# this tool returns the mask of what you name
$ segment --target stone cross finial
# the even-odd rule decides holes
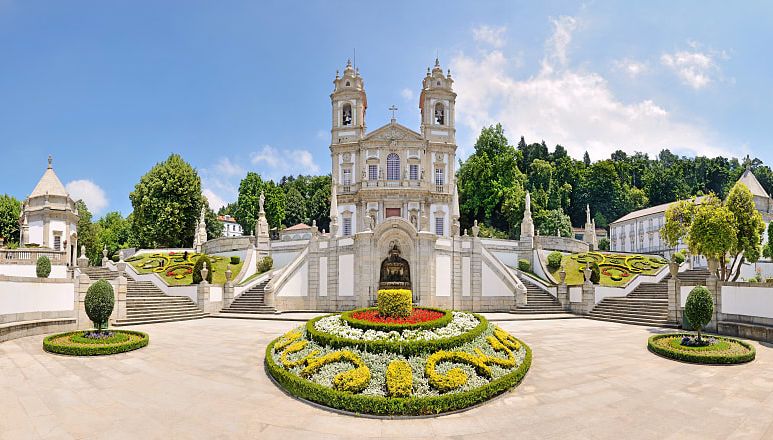
[[[49,155],[48,158],[48,168],[51,169],[52,167],[52,155]]]

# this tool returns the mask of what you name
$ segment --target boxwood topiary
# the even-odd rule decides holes
[[[240,263],[240,257],[238,256],[231,256],[230,259],[230,264],[232,265],[236,265]]]
[[[412,311],[412,294],[411,290],[403,289],[380,289],[377,294],[377,307],[380,315],[387,317],[407,317],[411,315]]]
[[[91,321],[93,322],[96,329],[100,331],[107,328],[109,318],[113,310],[115,301],[113,288],[111,284],[105,280],[98,280],[88,288],[84,302],[86,313]]]
[[[51,270],[51,264],[50,259],[46,256],[39,256],[36,262],[36,273],[37,277],[42,278],[48,278],[50,274]]]
[[[709,290],[703,286],[697,286],[691,290],[686,301],[684,312],[690,323],[693,330],[697,331],[698,335],[698,340],[701,341],[701,331],[712,319],[714,310],[714,306],[712,296]]]
[[[560,268],[562,260],[563,255],[557,251],[552,251],[547,257],[547,264],[550,269],[554,270]]]
[[[257,266],[257,271],[260,273],[266,272],[272,269],[273,265],[273,261],[272,257],[268,256],[265,257],[258,261]]]
[[[529,261],[525,259],[519,259],[518,262],[518,269],[524,272],[529,272],[531,268],[531,265]]]
[[[202,280],[201,271],[206,261],[208,271],[206,281],[211,284],[214,271],[211,259],[206,255],[202,254],[195,263],[193,268],[192,279],[192,284],[200,284]]]

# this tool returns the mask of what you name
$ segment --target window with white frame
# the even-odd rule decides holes
[[[440,236],[444,235],[444,218],[442,217],[436,217],[435,220],[435,229],[436,235]]]
[[[343,182],[343,191],[347,193],[351,191],[352,174],[351,169],[344,169],[342,178]]]
[[[368,179],[374,181],[378,179],[378,165],[374,164],[369,164],[368,167]]]
[[[352,219],[349,217],[344,217],[343,220],[343,234],[344,236],[348,236],[352,235]]]
[[[390,153],[387,157],[387,180],[400,180],[400,160],[399,156],[395,153]]]
[[[417,164],[410,164],[409,167],[409,176],[410,180],[418,180],[419,178],[419,165]]]
[[[437,188],[435,189],[439,192],[443,192],[444,178],[444,172],[443,168],[436,168],[435,171],[435,183]]]
[[[53,248],[54,250],[59,251],[61,250],[61,236],[59,235],[54,235],[54,239]]]

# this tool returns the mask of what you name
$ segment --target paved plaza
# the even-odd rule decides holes
[[[42,335],[0,343],[0,439],[128,439],[249,438],[272,439],[381,438],[569,438],[682,439],[773,438],[773,347],[755,343],[758,359],[749,365],[722,367],[688,365],[662,359],[646,351],[646,340],[656,329],[580,319],[520,321],[501,321],[498,325],[527,342],[534,350],[534,363],[524,382],[511,393],[466,412],[429,419],[389,420],[350,417],[323,410],[288,397],[269,380],[262,365],[266,343],[300,323],[284,321],[208,319],[136,327],[151,334],[151,345],[138,351],[114,356],[88,359],[52,355],[41,351]]]

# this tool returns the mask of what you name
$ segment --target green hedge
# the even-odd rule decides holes
[[[149,342],[149,336],[145,333],[136,331],[120,330],[114,332],[140,337],[136,339],[129,338],[126,342],[116,343],[100,344],[96,342],[80,345],[69,345],[56,343],[56,339],[64,337],[79,339],[84,332],[83,330],[70,332],[57,334],[46,337],[43,341],[43,349],[48,352],[74,356],[92,356],[116,354],[134,350],[147,346]]]
[[[531,266],[530,262],[526,259],[519,259],[518,262],[518,269],[523,272],[528,272],[531,270]]]
[[[430,310],[443,313],[443,317],[431,321],[425,322],[404,324],[388,323],[380,323],[357,319],[352,316],[356,312],[372,310],[379,310],[375,307],[350,310],[342,313],[340,318],[352,327],[367,330],[395,331],[399,331],[408,329],[413,330],[427,330],[445,326],[451,322],[453,315],[451,310],[427,307],[416,307],[416,309],[421,309]]]
[[[648,348],[652,352],[671,359],[686,362],[704,364],[735,364],[748,362],[754,360],[757,352],[753,346],[743,341],[733,338],[715,336],[711,336],[722,341],[736,342],[749,351],[747,353],[735,355],[717,354],[713,354],[705,347],[695,347],[692,352],[671,349],[656,345],[655,341],[659,339],[675,337],[680,338],[686,336],[695,336],[687,333],[672,333],[651,336],[648,340]]]
[[[272,355],[274,340],[266,348],[265,365],[268,373],[291,395],[329,407],[361,414],[385,415],[432,415],[467,408],[490,399],[519,384],[529,369],[532,361],[532,351],[527,345],[519,341],[526,351],[525,359],[515,370],[476,389],[457,393],[447,393],[439,396],[399,398],[347,393],[339,391],[305,380],[290,372],[274,362]]]
[[[350,348],[354,347],[369,352],[390,352],[409,356],[429,352],[451,349],[475,339],[483,333],[488,325],[487,319],[479,315],[473,314],[480,322],[475,328],[457,336],[432,340],[420,340],[404,341],[382,340],[369,341],[344,338],[317,330],[313,325],[319,320],[329,315],[315,318],[306,322],[306,333],[308,338],[322,345],[334,348]]]
[[[39,256],[36,262],[36,273],[37,277],[42,278],[48,278],[50,274],[51,270],[51,263],[50,259],[46,256]]]
[[[377,293],[377,307],[381,316],[394,317],[407,317],[411,315],[412,311],[412,291],[407,289],[379,289]]]

